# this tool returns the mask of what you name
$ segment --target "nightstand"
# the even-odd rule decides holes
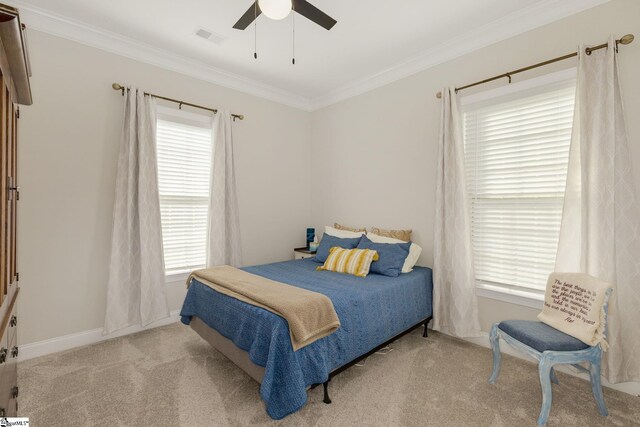
[[[302,259],[311,258],[315,257],[316,253],[316,251],[312,252],[308,249],[305,247],[301,247],[303,248],[295,248],[294,251],[294,259],[297,260]]]

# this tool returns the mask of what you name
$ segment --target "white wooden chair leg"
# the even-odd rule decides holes
[[[542,426],[546,425],[552,403],[551,373],[551,369],[553,368],[553,363],[548,358],[543,355],[540,360],[539,367],[539,376],[542,392],[542,405],[537,424]]]
[[[498,330],[498,325],[497,323],[492,326],[490,334],[490,339],[493,355],[493,368],[492,373],[488,382],[491,384],[495,384],[499,375],[501,367],[501,357],[499,341]]]
[[[606,407],[602,390],[601,381],[601,371],[600,360],[598,360],[597,363],[590,363],[590,375],[592,391],[598,407],[599,413],[603,416],[608,416],[608,411]],[[600,356],[598,359],[602,358]]]
[[[559,384],[559,380],[558,379],[554,368],[552,367],[550,372],[550,376],[551,382],[555,384]]]

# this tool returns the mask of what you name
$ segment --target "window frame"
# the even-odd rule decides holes
[[[198,127],[211,129],[212,149],[213,145],[214,132],[212,128],[214,119],[213,115],[205,113],[196,113],[161,105],[156,105],[156,139],[157,137],[157,124],[159,120],[173,122]],[[167,273],[165,269],[165,284],[186,281],[192,270],[189,270]],[[163,260],[164,258],[164,234],[163,236]],[[213,156],[210,163],[213,168]],[[156,141],[156,157],[157,155],[157,139]],[[160,200],[160,193],[158,195]],[[158,174],[159,177],[159,169]]]
[[[489,103],[497,98],[504,98],[500,101],[507,102],[518,98],[518,94],[525,96],[536,90],[542,90],[546,87],[560,87],[564,84],[575,84],[578,70],[574,67],[500,87],[461,97],[461,113],[463,114],[472,107],[478,107]],[[502,283],[496,283],[474,279],[476,283],[475,290],[477,296],[488,298],[537,309],[543,309],[544,290],[529,289]]]

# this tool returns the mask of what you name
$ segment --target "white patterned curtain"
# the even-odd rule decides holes
[[[640,380],[640,205],[634,188],[618,73],[617,56],[615,40],[611,36],[608,47],[586,55],[584,46],[580,46],[576,103],[565,200],[555,271],[587,273],[612,283],[614,288],[609,307],[609,351],[605,353],[603,372],[610,382],[614,383]]]
[[[118,159],[110,261],[105,322],[103,331],[104,335],[136,324],[145,326],[155,321],[169,316],[169,311],[165,286],[164,267],[156,156],[156,120],[154,100],[150,97],[145,97],[143,90],[132,89],[125,92],[124,120]]]
[[[434,281],[433,302],[433,329],[438,330],[446,330],[453,335],[460,337],[472,337],[480,335],[480,329],[477,304],[470,221],[465,175],[464,145],[462,127],[462,116],[458,107],[458,98],[454,89],[442,89],[442,104],[437,171],[434,235],[434,260],[433,277]]]
[[[238,204],[236,190],[233,148],[233,141],[231,116],[227,111],[219,110],[215,116],[213,124],[213,164],[211,176],[207,248],[206,266],[229,265],[237,267],[242,266]]]

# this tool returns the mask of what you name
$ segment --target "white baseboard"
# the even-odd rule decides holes
[[[640,396],[640,382],[632,382],[613,384],[609,383],[605,378],[602,378],[602,385],[606,387],[627,393],[636,396]],[[589,376],[586,374],[578,371],[570,365],[557,365],[555,370],[578,377],[587,381],[590,381]],[[515,350],[507,344],[501,342],[501,352],[525,360],[535,362],[535,360]],[[488,332],[482,332],[483,336],[475,338],[465,338],[465,340],[487,348],[491,348]],[[447,333],[445,330],[440,332]]]
[[[20,346],[19,357],[18,361],[23,361],[37,357],[46,355],[78,347],[96,343],[110,339],[174,323],[179,321],[179,310],[170,312],[169,317],[157,321],[144,328],[140,326],[133,326],[120,330],[108,335],[103,335],[103,329],[99,328],[49,339]]]

